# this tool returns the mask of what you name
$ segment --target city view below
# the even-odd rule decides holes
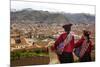
[[[63,11],[61,12],[56,12],[48,11],[40,9],[41,10],[35,10],[34,8],[30,8],[28,5],[29,8],[24,8],[20,10],[15,9],[17,8],[12,8],[10,12],[10,46],[10,55],[11,59],[10,60],[11,62],[11,66],[18,66],[35,65],[52,64],[58,64],[60,63],[58,59],[57,54],[51,50],[51,48],[54,44],[56,40],[61,34],[65,32],[63,28],[62,27],[63,25],[71,23],[72,25],[71,29],[71,33],[74,37],[75,43],[81,38],[83,34],[83,30],[87,30],[91,32],[90,39],[93,45],[93,48],[91,53],[91,57],[92,61],[95,61],[95,15],[90,13],[84,13],[84,10],[83,13],[67,13]],[[79,58],[74,55],[73,54],[74,60],[74,62],[79,62]],[[12,3],[14,7],[13,0],[12,2]]]

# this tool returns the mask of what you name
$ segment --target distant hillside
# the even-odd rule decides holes
[[[63,13],[53,13],[46,11],[38,11],[30,9],[22,9],[24,10],[17,11],[13,10],[15,11],[11,11],[10,15],[11,13],[11,21],[13,21],[22,22],[22,21],[26,23],[28,23],[28,21],[32,22],[33,23],[37,22],[42,23],[94,23],[95,21],[95,16],[94,15],[79,13],[81,14],[77,14]]]

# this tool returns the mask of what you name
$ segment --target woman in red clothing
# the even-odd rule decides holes
[[[67,24],[63,26],[63,27],[65,31],[65,32],[60,35],[56,41],[54,45],[54,49],[52,50],[55,50],[57,53],[60,63],[72,63],[74,61],[72,51],[73,53],[74,45],[74,38],[73,34],[72,36],[70,32],[72,24]],[[62,49],[60,45],[60,47],[58,46],[62,43],[63,44],[63,48]],[[58,51],[59,49],[57,48],[61,48],[62,50],[62,52]]]
[[[77,43],[76,41],[75,47],[80,47],[81,45],[80,53],[79,51],[80,62],[87,62],[91,61],[91,53],[92,47],[93,47],[91,42],[90,39],[90,32],[85,30],[83,32],[83,36],[81,38]]]

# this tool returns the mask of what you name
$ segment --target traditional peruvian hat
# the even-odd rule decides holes
[[[68,29],[71,28],[72,24],[66,24],[62,26],[64,29]]]
[[[87,30],[83,30],[83,33],[87,35],[90,35],[91,33],[91,32]]]

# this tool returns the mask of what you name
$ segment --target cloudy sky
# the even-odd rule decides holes
[[[89,5],[79,5],[71,4],[59,3],[51,2],[53,3],[49,3],[42,1],[44,2],[39,2],[35,0],[36,1],[32,0],[35,2],[30,2],[20,1],[16,1],[12,0],[11,3],[11,9],[21,10],[22,9],[27,8],[31,8],[35,10],[41,10],[55,12],[60,12],[73,13],[84,13],[95,14],[95,6]],[[28,1],[29,0],[27,0],[27,1]]]

